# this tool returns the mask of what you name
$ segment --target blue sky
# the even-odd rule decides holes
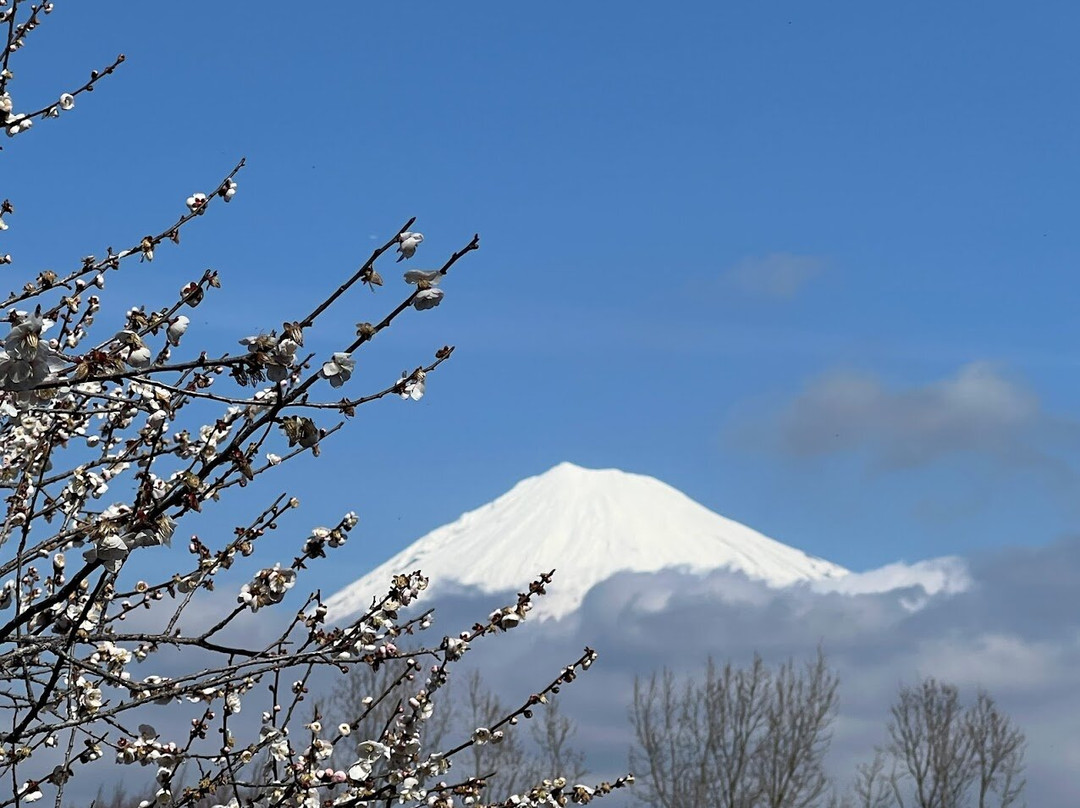
[[[135,304],[159,305],[208,266],[220,271],[225,286],[197,310],[183,350],[238,350],[237,339],[304,315],[412,215],[427,238],[408,267],[432,269],[479,231],[483,247],[452,270],[442,307],[403,318],[361,353],[349,395],[380,389],[448,343],[458,346],[419,402],[377,401],[312,457],[181,528],[209,534],[249,520],[270,495],[286,488],[305,504],[279,545],[287,557],[310,524],[332,524],[348,508],[363,517],[348,546],[320,570],[323,592],[336,591],[416,538],[563,460],[651,474],[766,534],[856,570],[956,553],[971,560],[973,589],[910,615],[885,595],[804,604],[801,592],[774,593],[761,611],[717,600],[703,616],[698,600],[710,583],[664,579],[672,605],[653,620],[687,667],[701,645],[736,655],[807,652],[824,635],[856,698],[844,715],[879,723],[897,678],[937,674],[970,687],[986,681],[1031,732],[1033,797],[1067,805],[1078,755],[1071,723],[1076,663],[1077,486],[1080,437],[1075,276],[1080,250],[1074,219],[1080,164],[1076,3],[683,2],[497,3],[62,3],[12,62],[16,108],[41,107],[123,51],[128,62],[71,111],[3,144],[0,195],[16,202],[3,248],[16,256],[12,287],[46,267],[59,271],[173,223],[189,193],[209,190],[245,155],[237,198],[186,228],[180,249],[169,245],[105,290],[114,315]],[[388,261],[380,294],[354,290],[307,341],[324,357],[351,340],[355,321],[379,319],[409,292]],[[622,721],[624,693],[608,683],[669,659],[666,645],[644,654],[618,615],[583,627],[604,633],[614,677],[583,693]],[[593,593],[592,610],[633,590],[631,576]],[[847,735],[848,747],[862,750],[881,738]],[[739,583],[717,573],[716,588],[738,593]]]
[[[211,189],[242,155],[248,160],[235,201],[186,231],[181,249],[163,246],[156,260],[108,291],[117,306],[156,302],[210,265],[222,273],[225,288],[195,314],[191,343],[231,350],[237,338],[303,315],[411,215],[427,238],[410,267],[431,268],[479,231],[483,248],[452,271],[444,305],[394,326],[363,354],[350,393],[379,389],[448,342],[459,349],[419,403],[376,402],[294,480],[311,522],[329,522],[350,507],[363,515],[362,539],[324,584],[331,592],[429,530],[562,460],[649,473],[764,533],[855,569],[952,553],[971,555],[1009,545],[1044,545],[1074,531],[1080,393],[1074,383],[1075,203],[1079,157],[1074,4],[955,4],[777,3],[383,4],[356,3],[314,8],[278,3],[101,4],[62,4],[14,61],[16,104],[48,101],[124,51],[127,64],[70,112],[5,145],[4,191],[18,206],[6,248],[57,269],[171,223],[190,192]],[[356,320],[377,320],[408,292],[387,264],[382,293],[354,292],[309,345],[327,354],[348,342]]]

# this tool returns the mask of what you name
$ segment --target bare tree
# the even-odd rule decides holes
[[[999,711],[993,699],[984,691],[980,691],[973,706],[969,709],[965,718],[966,729],[971,739],[972,753],[975,759],[977,799],[977,808],[989,808],[993,806],[1004,808],[1015,804],[1021,797],[1026,783],[1023,776],[1026,741],[1024,733],[1014,725],[1009,717]]]
[[[800,669],[790,660],[780,667],[773,678],[770,696],[766,701],[766,730],[759,752],[754,759],[755,778],[760,782],[763,793],[762,804],[771,808],[808,808],[818,803],[830,786],[823,764],[831,739],[828,728],[835,714],[838,680],[828,668],[823,654],[819,651],[816,659]]]
[[[957,688],[928,678],[918,687],[902,687],[897,700],[890,712],[888,751],[898,763],[904,776],[893,778],[897,802],[905,805],[899,784],[904,780],[910,783],[912,791],[909,801],[921,808],[957,808],[961,798],[974,776],[971,740],[966,730]]]
[[[470,747],[465,771],[472,777],[486,779],[489,784],[489,796],[497,799],[514,793],[515,786],[524,779],[526,759],[526,753],[513,725],[500,730],[490,730],[507,711],[500,698],[485,682],[480,671],[472,670],[467,674],[464,686],[466,692],[459,705],[466,734],[479,735],[483,742],[474,744]]]
[[[363,717],[352,730],[359,738],[378,738],[395,719],[406,714],[409,707],[406,694],[400,684],[412,671],[405,661],[397,658],[375,669],[370,666],[353,666],[346,675],[336,679],[326,710],[331,724],[347,722],[358,716]],[[423,741],[426,750],[438,751],[449,738],[457,711],[453,695],[453,686],[449,680],[438,692],[439,709],[435,710],[432,703],[432,714],[426,723]]]
[[[837,680],[820,651],[815,661],[801,667],[790,661],[773,671],[757,656],[746,669],[708,662],[703,681],[679,681],[668,669],[636,682],[630,716],[636,739],[630,755],[631,768],[645,773],[636,795],[643,802],[670,808],[707,805],[722,808],[805,808],[827,801],[828,781],[823,768],[836,708]]]
[[[546,778],[563,778],[569,783],[579,782],[588,774],[584,764],[584,754],[571,743],[577,729],[573,720],[560,711],[555,697],[546,695],[538,699],[528,712],[530,717],[537,712],[528,738],[520,736],[516,720],[502,729],[485,733],[483,729],[492,727],[507,710],[501,699],[485,680],[481,671],[472,669],[465,677],[465,695],[456,701],[456,715],[449,736],[456,731],[462,734],[485,737],[485,742],[474,744],[469,751],[468,763],[463,773],[487,780],[489,799],[505,800],[524,784],[537,782]]]
[[[981,808],[1009,808],[1021,799],[1025,783],[1023,779],[1025,735],[983,690],[979,692],[974,703],[964,709],[957,687],[928,678],[916,686],[902,686],[890,713],[886,747],[876,755],[873,763],[861,766],[853,788],[857,808],[960,808],[969,804]]]
[[[563,713],[557,697],[551,697],[543,707],[541,714],[531,726],[533,750],[526,780],[531,781],[554,774],[563,777],[569,782],[580,782],[587,776],[588,770],[585,764],[585,754],[573,745],[577,725],[571,717]]]
[[[878,750],[871,762],[859,764],[856,770],[856,776],[852,785],[850,794],[844,802],[845,806],[851,808],[891,808],[895,803],[891,775],[886,769],[886,756]]]

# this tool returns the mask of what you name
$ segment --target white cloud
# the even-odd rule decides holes
[[[849,595],[873,594],[915,588],[921,589],[926,596],[941,594],[956,594],[969,588],[971,581],[966,564],[959,557],[945,557],[910,564],[895,562],[874,570],[861,573],[854,573],[837,579],[824,579],[810,583],[812,590],[821,593],[832,592]]]

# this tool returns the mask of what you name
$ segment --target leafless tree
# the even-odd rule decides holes
[[[1026,783],[1023,777],[1026,736],[1010,719],[998,709],[993,699],[984,691],[980,691],[973,706],[968,710],[965,723],[971,742],[977,776],[976,787],[978,808],[1007,808],[1020,800]]]
[[[481,733],[482,742],[473,744],[462,758],[458,774],[487,781],[486,795],[490,799],[502,800],[515,793],[523,784],[561,777],[572,783],[581,782],[588,772],[584,765],[584,753],[573,746],[576,723],[561,711],[556,696],[545,695],[528,712],[536,713],[527,736],[521,736],[517,721],[489,734]],[[449,739],[471,736],[477,729],[493,727],[509,709],[479,671],[473,668],[455,685],[447,684],[438,693],[447,706],[434,713],[427,723],[424,744],[434,750],[441,749]],[[364,726],[356,729],[366,737],[375,737],[407,709],[400,700],[375,702],[380,694],[396,694],[393,682],[399,675],[400,666],[390,663],[375,672],[367,667],[357,667],[335,685],[328,712],[335,716],[365,714]]]
[[[772,680],[770,694],[765,704],[766,726],[760,749],[753,762],[754,776],[763,790],[763,804],[769,808],[808,808],[817,804],[828,791],[829,783],[823,765],[831,738],[828,728],[834,718],[837,700],[837,678],[828,668],[823,654],[819,652],[815,660],[800,669],[790,660],[779,667]]]
[[[964,708],[957,687],[928,678],[915,686],[902,686],[890,713],[886,747],[877,753],[872,763],[861,766],[852,791],[857,808],[959,808],[970,805],[980,808],[1006,808],[1019,804],[1025,785],[1023,775],[1026,740],[1023,733],[984,690],[978,693],[974,703]]]
[[[470,748],[464,771],[474,778],[487,778],[492,798],[512,794],[519,781],[523,778],[526,760],[526,752],[514,726],[509,726],[501,730],[491,732],[482,743],[476,743]],[[480,672],[473,670],[467,674],[464,686],[466,693],[459,703],[464,724],[468,728],[491,728],[507,710],[498,695],[486,684]]]
[[[856,774],[850,793],[844,803],[845,808],[892,808],[895,804],[891,776],[886,767],[886,756],[878,751],[871,762],[858,764]]]
[[[706,805],[722,808],[807,808],[827,802],[829,784],[823,768],[837,701],[837,679],[820,651],[815,660],[801,667],[790,660],[773,671],[757,656],[748,667],[717,666],[710,658],[702,680],[679,681],[668,669],[636,682],[630,716],[636,740],[630,756],[631,768],[639,772],[642,781],[635,795],[641,801],[666,808],[687,808]]]
[[[904,777],[893,778],[897,801],[905,805],[899,784],[906,780],[911,786],[913,804],[923,808],[956,808],[974,775],[971,739],[966,729],[957,688],[951,685],[941,684],[931,678],[916,687],[902,687],[897,700],[891,709],[891,718],[888,728],[888,750],[900,767]]]
[[[565,778],[569,782],[582,782],[588,773],[584,752],[574,746],[576,722],[562,711],[558,697],[550,697],[531,727],[533,746],[530,764],[527,768],[526,781],[533,781],[540,777],[548,776],[552,773]]]
[[[404,715],[409,708],[403,689],[397,683],[411,673],[404,660],[391,660],[375,670],[370,666],[353,666],[346,675],[336,680],[325,712],[331,724],[337,724],[357,715],[363,716],[363,720],[354,730],[359,737],[378,738],[385,727],[391,725],[397,717]],[[432,714],[426,723],[423,742],[426,749],[433,751],[441,749],[450,736],[458,710],[455,702],[453,685],[449,681],[438,692],[439,710],[432,709]]]

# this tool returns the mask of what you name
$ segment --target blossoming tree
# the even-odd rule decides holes
[[[362,322],[326,357],[305,350],[305,339],[325,322],[324,314],[355,286],[382,287],[380,268],[413,258],[424,241],[411,218],[311,310],[225,350],[195,347],[190,311],[220,286],[214,270],[178,285],[171,299],[109,311],[104,292],[122,301],[124,273],[137,272],[236,194],[243,159],[213,189],[178,196],[177,216],[119,249],[84,257],[64,272],[28,270],[2,303],[7,330],[0,353],[0,482],[6,507],[0,525],[0,772],[13,786],[0,806],[50,799],[85,799],[84,774],[119,763],[151,766],[149,802],[159,805],[485,805],[484,776],[455,776],[454,762],[472,745],[494,743],[596,659],[591,649],[552,675],[550,683],[501,717],[435,750],[424,736],[455,663],[480,639],[518,626],[552,578],[541,573],[518,598],[459,634],[430,638],[431,613],[410,609],[428,584],[421,571],[402,570],[363,615],[344,625],[328,625],[319,594],[299,598],[299,581],[310,567],[345,543],[358,518],[347,512],[330,527],[316,527],[284,555],[254,567],[225,609],[213,586],[263,555],[263,539],[298,502],[286,494],[251,505],[256,515],[230,535],[169,546],[181,522],[224,498],[260,490],[255,479],[281,474],[295,457],[318,453],[360,406],[385,398],[420,399],[428,377],[452,356],[452,346],[439,347],[431,360],[365,394],[352,393],[356,356],[392,323],[441,304],[446,276],[480,243],[476,235],[432,271],[405,271],[408,293],[377,322]],[[11,139],[3,159],[11,159],[35,125],[67,114],[125,61],[121,55],[83,83],[38,102],[18,96],[14,58],[52,11],[52,3],[0,0],[0,24],[8,35],[0,66],[0,122]],[[326,726],[304,698],[317,673],[388,665],[398,672],[335,726]],[[583,803],[628,783],[629,777],[588,787],[551,774],[502,803],[520,805]],[[153,580],[132,574],[131,558],[153,551],[170,561]],[[260,642],[232,629],[254,612],[266,627]],[[192,710],[182,731],[158,731],[155,718]],[[18,224],[15,204],[5,199],[0,207],[0,231]],[[1,254],[11,278],[30,263],[21,255]],[[390,704],[389,718],[375,728],[365,716]]]

